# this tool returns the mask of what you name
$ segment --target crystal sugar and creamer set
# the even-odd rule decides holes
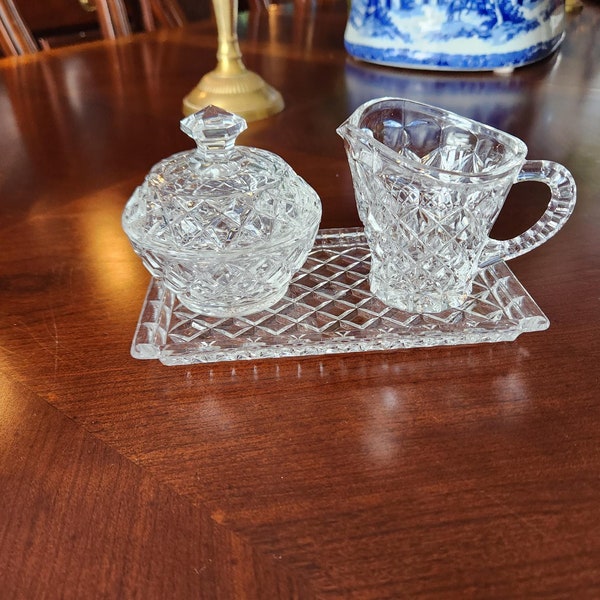
[[[526,160],[526,144],[509,134],[436,107],[401,98],[379,98],[363,104],[336,130],[345,143],[362,230],[319,230],[321,206],[318,194],[279,157],[265,150],[235,145],[235,139],[247,126],[242,118],[212,105],[181,120],[181,128],[197,142],[197,149],[174,154],[155,165],[124,207],[122,223],[134,249],[153,276],[131,351],[137,358],[157,358],[169,364],[505,340],[515,339],[520,333],[548,327],[548,321],[503,263],[544,243],[565,224],[575,205],[575,183],[566,168],[554,162]],[[552,195],[544,215],[522,235],[499,242],[488,235],[514,182],[539,180],[549,186]]]

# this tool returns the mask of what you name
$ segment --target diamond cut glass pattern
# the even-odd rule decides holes
[[[337,130],[344,140],[352,175],[358,211],[372,254],[370,288],[374,295],[390,306],[413,312],[433,313],[460,306],[470,294],[474,279],[482,265],[512,258],[528,251],[544,242],[562,227],[572,212],[575,202],[575,184],[569,172],[563,166],[547,161],[525,161],[527,149],[522,141],[505,133],[435,107],[399,98],[384,98],[371,101],[358,108]],[[506,241],[491,240],[489,234],[513,183],[527,179],[541,181],[550,186],[552,198],[545,213],[537,223],[522,235]]]
[[[292,276],[304,262],[316,236],[321,214],[320,201],[315,191],[280,158],[264,150],[234,146],[235,137],[246,127],[244,119],[215,107],[209,107],[182,120],[181,127],[187,133],[194,136],[198,145],[197,150],[178,153],[161,161],[152,168],[142,185],[134,193],[123,212],[123,226],[136,252],[152,275],[158,279],[190,309],[217,316],[232,316],[261,310],[279,300],[285,292]]]
[[[548,328],[548,320],[504,263],[500,262],[480,271],[473,284],[473,290],[462,307],[434,314],[416,314],[389,307],[373,296],[369,288],[370,251],[362,230],[358,229],[322,230],[305,263],[295,276],[284,297],[275,305],[254,314],[232,318],[209,317],[188,309],[159,281],[152,279],[132,345],[132,356],[142,359],[158,359],[167,365],[364,351],[508,341],[513,340],[522,333]]]

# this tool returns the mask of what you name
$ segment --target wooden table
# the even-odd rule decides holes
[[[149,278],[120,228],[122,206],[155,161],[191,145],[178,126],[182,98],[215,63],[215,34],[211,22],[111,43],[100,42],[0,63],[0,312],[0,598],[226,598],[389,598],[600,598],[600,252],[600,9],[590,3],[569,18],[568,35],[558,55],[508,76],[423,73],[355,64],[343,51],[344,11],[305,12],[294,19],[286,11],[242,20],[244,61],[283,93],[287,108],[278,116],[252,124],[241,142],[277,152],[314,187],[323,199],[323,227],[358,226],[347,161],[335,129],[364,99],[394,94],[434,103],[500,127],[526,140],[530,157],[560,161],[573,172],[579,187],[578,207],[564,230],[537,251],[511,262],[511,268],[550,319],[551,327],[507,343],[174,367],[130,358],[129,349]],[[547,199],[544,186],[519,184],[494,232],[507,237],[535,221]]]

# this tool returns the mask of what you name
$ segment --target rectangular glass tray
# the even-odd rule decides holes
[[[232,318],[209,317],[194,313],[180,304],[175,295],[155,280],[151,281],[135,333],[131,351],[133,357],[141,359],[158,359],[166,365],[202,363],[238,360],[370,351],[445,345],[461,345],[515,340],[521,333],[543,330],[549,326],[549,321],[503,261],[481,270],[475,281],[472,294],[461,308],[434,314],[412,314],[386,306],[372,295],[369,288],[370,253],[362,229],[331,229],[320,231],[314,246],[302,269],[295,275],[285,297],[270,309],[244,317]]]

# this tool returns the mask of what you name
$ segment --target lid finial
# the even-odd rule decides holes
[[[197,152],[203,157],[215,160],[226,157],[234,147],[236,137],[247,128],[247,123],[242,117],[213,105],[210,105],[180,120],[181,130],[196,141],[198,147]]]

